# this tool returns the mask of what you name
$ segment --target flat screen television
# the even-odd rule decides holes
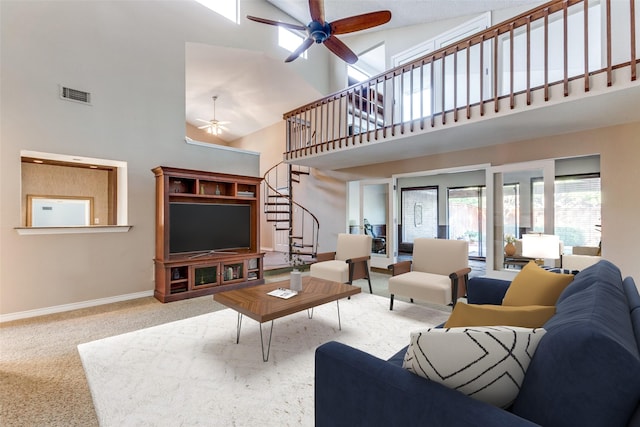
[[[251,206],[243,204],[224,204],[188,203],[176,202],[169,205],[169,223],[170,227],[169,240],[169,250],[170,254],[243,249],[251,248]]]

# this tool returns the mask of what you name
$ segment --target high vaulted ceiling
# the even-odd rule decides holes
[[[394,28],[425,23],[481,13],[487,11],[529,4],[533,7],[541,3],[540,1],[528,0],[391,0],[324,0],[325,17],[328,22],[351,16],[381,10],[389,10],[393,13],[391,22],[385,24],[385,28]],[[308,0],[266,0],[305,25],[310,22]]]
[[[212,96],[218,96],[216,104],[216,119],[225,122],[225,132],[219,137],[226,141],[231,141],[282,121],[282,114],[323,96],[307,82],[288,64],[283,64],[282,60],[240,49],[191,43],[187,46],[186,59],[186,122],[197,127],[206,124],[202,120],[213,120],[214,107]],[[388,29],[477,14],[491,10],[524,5],[537,6],[541,1],[525,0],[325,0],[325,16],[328,21],[378,10],[387,9],[392,11],[392,21],[379,28]],[[309,22],[308,0],[260,0],[266,1],[292,17],[291,23],[301,23],[305,25]],[[244,14],[240,20],[246,21]]]

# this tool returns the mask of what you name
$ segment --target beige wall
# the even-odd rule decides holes
[[[640,209],[640,198],[636,197],[640,183],[640,168],[636,165],[640,159],[640,123],[633,123],[624,125],[488,147],[436,155],[349,169],[341,172],[365,178],[391,177],[392,175],[487,163],[495,165],[554,158],[562,158],[596,154],[600,154],[602,197],[602,234],[603,256],[620,267],[624,275],[631,275],[640,283],[640,265],[637,261],[639,251],[637,242],[640,241],[640,229],[637,225]]]
[[[109,172],[105,170],[73,167],[22,162],[21,175],[22,184],[21,193],[22,206],[21,213],[21,225],[27,225],[27,196],[32,195],[52,197],[59,196],[93,197],[93,213],[92,224],[107,225],[109,216]]]
[[[234,25],[192,1],[113,1],[85,2],[60,0],[53,2],[0,1],[0,65],[0,123],[0,316],[59,307],[73,308],[80,304],[151,294],[154,287],[153,264],[155,233],[155,184],[151,169],[160,165],[254,176],[260,175],[259,156],[233,150],[185,144],[185,47],[187,42],[222,44],[280,58],[283,53],[265,33],[276,34],[258,25]],[[21,149],[127,162],[129,232],[49,235],[19,235],[15,228],[24,224],[21,199]],[[326,84],[322,65],[326,54],[293,65],[305,77],[320,87]],[[58,95],[59,84],[92,93],[92,106],[61,100]],[[265,2],[248,2],[242,13],[285,18],[283,14]]]
[[[286,146],[285,131],[285,122],[281,121],[271,126],[254,133],[233,141],[232,146],[237,148],[261,153],[260,160],[260,176],[263,176],[269,169],[282,161],[284,151]],[[260,211],[261,219],[261,247],[270,249],[274,247],[274,224],[266,222],[264,213]],[[264,189],[262,192],[262,199],[265,200]]]

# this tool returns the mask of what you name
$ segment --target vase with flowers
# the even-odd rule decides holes
[[[509,256],[513,256],[516,252],[516,248],[515,244],[516,240],[515,236],[511,234],[506,234],[504,237],[505,244],[504,251],[505,255]]]
[[[286,255],[287,261],[293,268],[290,274],[290,289],[299,292],[302,290],[302,274],[301,269],[305,264],[305,262],[301,255],[299,251],[287,253]]]

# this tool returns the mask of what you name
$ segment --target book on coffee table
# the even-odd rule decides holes
[[[278,288],[267,293],[269,295],[285,299],[288,299],[298,294],[298,292],[290,289],[284,288]]]

